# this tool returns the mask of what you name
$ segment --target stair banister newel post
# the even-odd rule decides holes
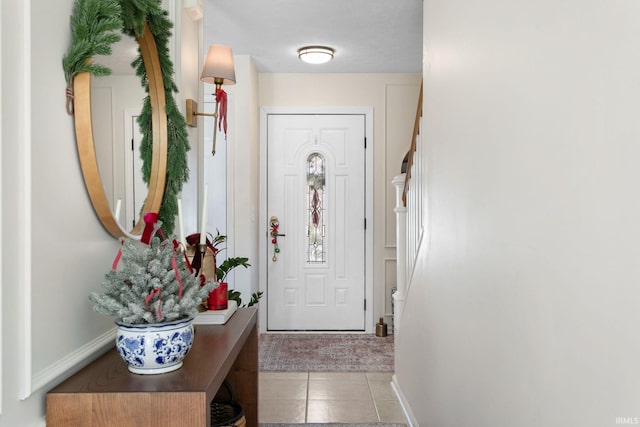
[[[393,332],[395,338],[399,332],[401,319],[405,301],[407,280],[407,229],[407,209],[404,203],[403,196],[405,185],[406,174],[402,174],[395,177],[392,182],[396,189],[396,207],[393,209],[396,214],[396,272],[396,291],[393,296],[394,308]]]

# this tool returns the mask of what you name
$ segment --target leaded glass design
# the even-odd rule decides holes
[[[307,238],[308,242],[307,259],[307,263],[325,263],[324,232],[325,226],[324,222],[325,176],[325,159],[320,153],[311,153],[307,159],[307,211],[308,215],[307,228]]]

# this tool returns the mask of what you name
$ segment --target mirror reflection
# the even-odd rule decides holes
[[[112,55],[94,57],[94,61],[110,68],[112,72],[110,76],[91,77],[91,107],[95,149],[102,185],[112,213],[123,229],[129,230],[134,227],[147,194],[147,187],[142,178],[142,161],[140,157],[139,145],[142,137],[137,120],[146,93],[131,64],[138,55],[138,43],[133,37],[122,34],[121,40],[113,45]]]

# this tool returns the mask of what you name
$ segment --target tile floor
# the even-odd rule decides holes
[[[296,373],[282,372],[259,372],[259,423],[362,423],[373,422],[406,423],[406,419],[391,385],[392,373],[341,373],[303,372]]]

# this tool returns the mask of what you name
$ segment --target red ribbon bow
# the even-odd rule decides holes
[[[157,299],[160,300],[161,294],[161,289],[157,288],[154,288],[150,293],[145,300],[145,303],[147,307],[148,307],[152,299],[155,295],[157,295]],[[162,317],[162,312],[161,308],[162,306],[162,302],[160,301],[157,308],[157,317],[160,318]]]
[[[218,127],[219,131],[223,129],[226,137],[227,131],[227,93],[221,88],[216,89],[216,101],[219,105]]]
[[[204,278],[204,275],[199,273],[202,267],[202,262],[203,258],[206,254],[206,248],[210,248],[213,254],[213,258],[214,266],[216,266],[216,254],[218,251],[218,249],[214,247],[211,241],[207,238],[205,239],[206,247],[202,253],[199,243],[200,239],[200,233],[195,233],[186,237],[187,244],[195,247],[195,253],[191,262],[191,266],[195,271],[196,276],[200,276],[202,284],[203,286],[207,278]],[[214,277],[207,279],[216,280],[218,279],[215,276],[215,268],[214,270]]]
[[[155,226],[159,217],[158,213],[150,212],[145,214],[144,218],[145,226],[141,237],[141,241],[146,244],[149,244],[152,237],[155,232]]]
[[[159,217],[158,213],[149,212],[144,216],[145,226],[140,241],[148,245],[156,231],[156,225]],[[175,252],[179,246],[178,242],[174,238],[173,243],[174,254],[171,261],[173,270],[174,270],[179,287],[178,299],[181,299],[182,297],[184,287],[175,256]],[[152,290],[145,300],[147,307],[155,295],[160,300],[161,290],[157,288]],[[112,264],[112,269],[116,270],[122,255],[122,249],[119,249]],[[161,305],[160,303],[157,310],[157,316],[162,318]],[[185,253],[185,259],[191,272],[192,268]],[[160,229],[157,229],[163,239],[167,239],[166,238]],[[123,240],[120,245],[124,244]]]

